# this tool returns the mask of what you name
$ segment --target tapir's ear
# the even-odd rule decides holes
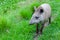
[[[34,8],[35,11],[37,9],[35,5]]]

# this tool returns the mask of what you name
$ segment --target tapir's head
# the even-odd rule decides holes
[[[34,5],[34,10],[35,10],[33,14],[29,23],[30,24],[35,24],[40,22],[44,19],[43,16],[44,11],[42,7],[36,8]]]

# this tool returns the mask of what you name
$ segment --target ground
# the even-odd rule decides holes
[[[33,12],[34,12],[34,7],[33,9],[34,6],[38,7],[40,5],[44,3],[49,3],[51,5],[52,11],[52,23],[46,27],[44,28],[43,33],[40,37],[39,35],[37,39],[40,40],[60,40],[60,1],[58,0],[0,0],[0,40],[31,40],[35,39],[33,38],[36,31],[36,29],[35,25],[31,25],[30,27],[29,22],[29,21],[31,17]]]

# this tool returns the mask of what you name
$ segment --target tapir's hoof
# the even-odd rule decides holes
[[[36,33],[33,38],[35,38],[39,35],[37,33]]]
[[[42,35],[42,32],[39,32],[40,35]]]

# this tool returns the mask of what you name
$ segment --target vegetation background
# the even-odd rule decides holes
[[[35,25],[31,25],[30,27],[29,22],[29,21],[34,11],[34,7],[33,9],[34,6],[38,7],[40,5],[44,3],[49,3],[51,5],[52,11],[52,22],[49,26],[44,28],[43,33],[42,35],[38,37],[38,40],[60,40],[60,0],[0,0],[0,40],[33,40],[33,37],[36,31],[36,29]]]

